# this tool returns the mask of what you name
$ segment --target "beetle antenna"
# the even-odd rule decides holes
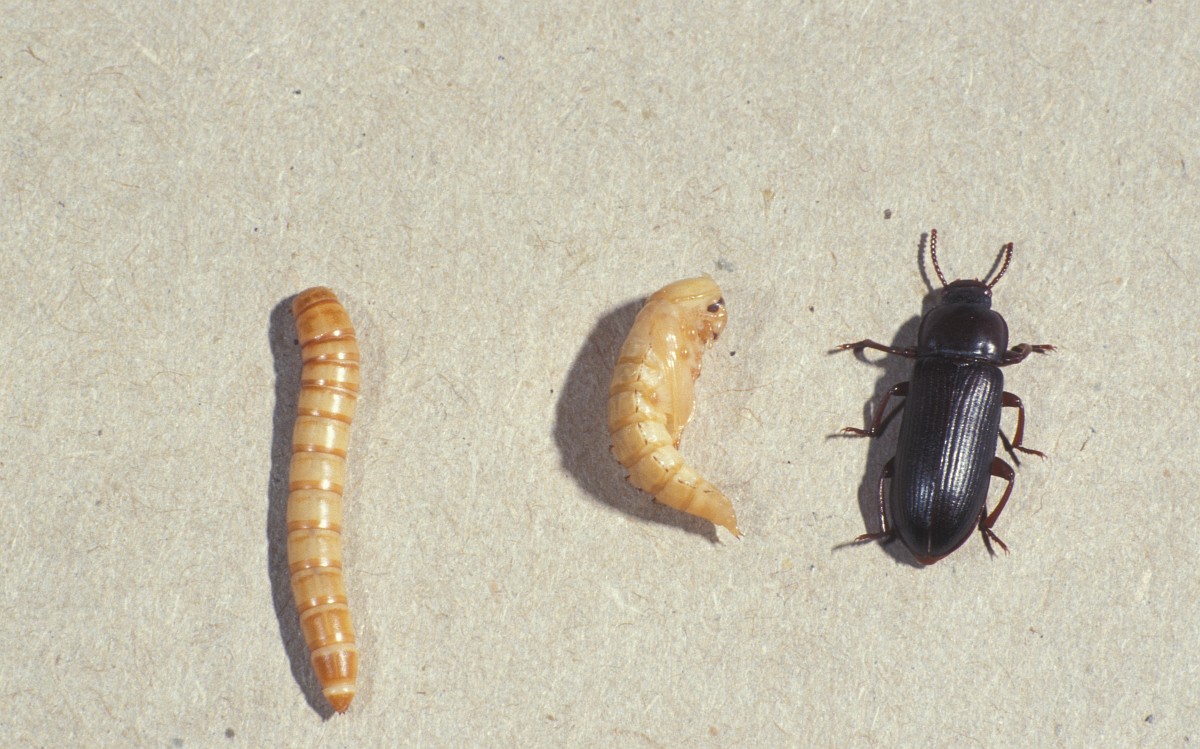
[[[944,275],[941,270],[938,262],[936,253],[937,239],[937,230],[931,227],[929,241],[931,261],[937,275],[944,288],[948,285]]]
[[[1007,270],[1011,261],[1013,250],[1013,243],[1009,241],[1003,248],[1005,255],[1003,263],[997,275],[990,282],[986,284],[988,289],[993,288]]]

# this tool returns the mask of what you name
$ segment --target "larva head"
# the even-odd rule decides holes
[[[703,343],[710,343],[718,338],[726,325],[727,313],[721,290],[709,275],[675,282],[661,289],[651,296],[649,301],[665,301],[675,306],[687,327],[693,329]]]

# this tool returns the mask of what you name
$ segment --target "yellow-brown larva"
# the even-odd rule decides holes
[[[293,435],[287,510],[287,546],[292,588],[301,628],[311,654],[313,667],[328,702],[338,713],[345,712],[354,696],[359,654],[351,623],[342,571],[342,499],[350,425],[354,416],[360,383],[359,354],[355,333],[345,309],[330,289],[316,286],[299,293],[292,303],[303,362],[297,417]]]
[[[710,520],[740,537],[733,506],[726,496],[687,465],[678,450],[682,432],[691,417],[694,404],[694,383],[700,374],[702,353],[721,333],[726,323],[725,303],[718,285],[709,277],[705,276],[671,283],[651,296],[639,313],[619,353],[609,393],[607,419],[615,457],[629,472],[629,482],[670,507]]]

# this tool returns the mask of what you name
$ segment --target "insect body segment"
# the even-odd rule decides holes
[[[694,384],[700,373],[702,353],[721,334],[726,322],[725,304],[717,284],[708,276],[671,283],[651,296],[639,313],[619,353],[609,393],[607,417],[615,457],[629,472],[629,482],[670,507],[710,520],[740,537],[731,501],[687,464],[678,450],[683,429],[690,419],[694,405]]]
[[[359,389],[359,349],[347,313],[331,290],[318,286],[299,293],[292,304],[303,361],[297,416],[293,436],[287,511],[288,556],[292,588],[303,634],[310,650],[314,670],[328,702],[338,712],[345,712],[354,696],[359,656],[350,618],[342,571],[342,500],[350,425],[354,415]]]

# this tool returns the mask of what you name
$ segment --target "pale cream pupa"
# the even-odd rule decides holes
[[[666,505],[710,521],[741,537],[732,503],[723,493],[685,462],[678,449],[683,430],[692,416],[695,397],[695,382],[701,371],[701,356],[724,329],[727,315],[721,289],[709,276],[677,281],[654,293],[640,310],[620,350],[609,391],[607,418],[614,456],[629,472],[628,481]]]

